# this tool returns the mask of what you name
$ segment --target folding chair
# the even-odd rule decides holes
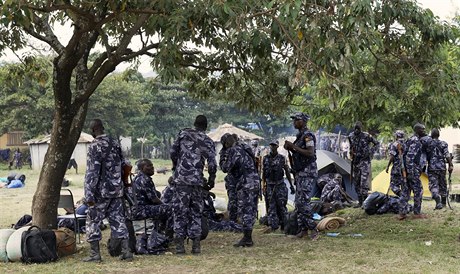
[[[73,195],[70,189],[61,189],[61,193],[58,205],[58,208],[71,209],[72,209],[73,213],[59,216],[59,218],[64,219],[73,219],[74,223],[75,232],[75,236],[76,238],[78,234],[78,243],[81,243],[80,238],[79,218],[80,219],[86,219],[86,215],[82,215],[76,214],[76,210]],[[62,191],[68,191],[68,193],[63,194]]]

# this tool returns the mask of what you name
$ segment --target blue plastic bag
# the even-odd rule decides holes
[[[24,185],[22,181],[20,180],[13,180],[5,187],[8,188],[22,188]]]

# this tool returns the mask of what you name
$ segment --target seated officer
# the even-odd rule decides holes
[[[135,206],[132,211],[133,219],[137,220],[149,218],[153,218],[161,221],[166,226],[166,230],[172,229],[172,209],[170,205],[163,203],[160,199],[160,193],[156,189],[153,181],[151,177],[154,173],[154,168],[152,162],[147,159],[143,159],[138,162],[137,166],[139,171],[133,181],[133,190],[135,194]]]

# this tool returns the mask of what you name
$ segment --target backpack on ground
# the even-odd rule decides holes
[[[58,257],[62,257],[70,255],[76,253],[77,250],[76,245],[75,233],[71,229],[64,227],[60,227],[59,229],[53,230],[55,234],[56,238],[56,245]]]
[[[286,222],[284,228],[284,233],[287,235],[295,235],[299,232],[298,229],[297,215],[296,211],[290,211],[292,212],[288,212],[286,216]]]
[[[55,261],[59,258],[58,257],[56,247],[56,237],[55,233],[51,230],[42,230],[36,226],[31,226],[30,228],[22,233],[21,241],[22,259],[21,257],[22,262],[27,263],[45,263]]]
[[[384,205],[388,199],[388,197],[386,194],[379,192],[372,192],[366,199],[363,203],[363,208],[366,213],[370,215],[373,215],[377,213],[378,209]]]

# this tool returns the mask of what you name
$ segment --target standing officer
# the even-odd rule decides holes
[[[295,194],[295,190],[291,179],[288,165],[284,156],[278,153],[278,148],[279,146],[278,141],[273,141],[269,144],[271,152],[263,158],[263,171],[262,175],[263,187],[265,188],[264,192],[269,205],[267,214],[269,227],[263,233],[270,233],[278,229],[279,225],[283,228],[285,221],[285,217],[287,214],[287,208],[288,190],[284,180],[284,175],[285,173],[290,185],[291,194]]]
[[[225,187],[227,191],[228,201],[227,206],[227,210],[229,215],[229,219],[234,222],[237,222],[238,214],[237,194],[236,185],[236,181],[234,177],[233,177],[231,173],[228,173],[225,177],[224,179],[225,183]],[[219,165],[222,170],[222,166],[225,160],[226,154],[227,152],[225,148],[222,148],[219,153]],[[231,134],[227,133],[221,137],[221,143],[223,144],[225,139]],[[237,138],[236,136],[233,137]]]
[[[406,179],[406,172],[403,160],[405,149],[405,142],[404,138],[405,134],[402,130],[397,130],[394,134],[395,138],[394,142],[390,144],[389,148],[389,152],[390,158],[386,169],[386,173],[389,173],[389,168],[391,164],[393,165],[391,173],[390,187],[394,194],[396,194],[399,198],[401,195],[402,188],[405,183]]]
[[[312,208],[310,204],[310,199],[312,195],[313,185],[317,182],[318,174],[316,160],[316,136],[310,131],[309,131],[306,124],[310,117],[303,113],[299,112],[291,116],[295,128],[299,130],[294,143],[285,140],[284,148],[288,150],[288,154],[292,153],[292,157],[290,156],[291,167],[294,172],[294,178],[296,187],[295,202],[295,206],[297,213],[298,224],[300,231],[295,237],[302,238],[308,235],[308,230],[312,230],[311,239],[317,239],[319,235],[313,217]]]
[[[99,226],[103,219],[108,218],[111,230],[112,238],[121,239],[122,249],[121,260],[133,260],[133,255],[129,249],[128,240],[128,231],[126,225],[126,218],[123,203],[123,197],[122,167],[126,164],[122,155],[120,146],[117,141],[104,134],[104,128],[101,119],[94,119],[90,124],[90,130],[94,139],[88,148],[87,163],[87,168],[84,187],[86,203],[89,206],[87,214],[86,227],[86,236],[91,248],[89,257],[84,258],[83,261],[88,262],[94,261],[99,263],[101,260],[99,242],[102,238],[101,231]]]
[[[184,241],[187,236],[193,241],[192,248],[192,253],[196,254],[201,253],[200,239],[201,235],[201,225],[203,206],[203,187],[205,182],[203,172],[205,166],[205,162],[207,162],[209,177],[207,181],[207,185],[208,189],[214,188],[217,166],[215,158],[215,148],[214,143],[205,133],[207,126],[207,118],[203,115],[198,115],[195,120],[194,125],[194,129],[188,128],[181,130],[173,144],[170,154],[173,163],[174,175],[173,183],[174,187],[173,204],[174,226],[176,249],[176,254],[185,254]]]
[[[235,247],[248,247],[253,246],[252,233],[257,213],[257,202],[259,190],[260,178],[257,172],[255,162],[252,153],[244,149],[244,147],[237,144],[237,141],[233,135],[227,135],[226,138],[221,138],[226,153],[223,155],[224,159],[222,162],[221,168],[224,173],[229,173],[235,179],[236,183],[238,206],[238,214],[242,221],[244,237],[240,241],[234,244]]]
[[[424,147],[421,140],[425,135],[425,125],[418,123],[414,125],[414,135],[409,138],[406,142],[404,158],[405,165],[407,172],[407,180],[406,184],[403,184],[399,207],[399,213],[398,219],[402,220],[406,219],[409,210],[408,203],[411,191],[414,193],[414,218],[419,219],[427,218],[425,214],[421,214],[421,210],[423,191],[423,187],[420,178],[422,171],[422,169],[425,164],[423,157]]]
[[[379,146],[379,142],[372,136],[368,133],[362,131],[362,123],[358,121],[355,123],[354,130],[349,136],[349,140],[351,151],[350,155],[352,162],[352,173],[354,182],[355,189],[358,195],[359,206],[361,206],[364,200],[367,198],[369,189],[369,176],[371,169],[371,160],[374,153]]]
[[[450,174],[453,170],[453,164],[448,149],[448,145],[445,141],[439,140],[440,134],[438,129],[434,128],[431,132],[431,141],[428,145],[428,166],[429,188],[432,195],[432,198],[436,201],[436,205],[435,209],[442,209],[446,205],[447,193],[446,170],[446,161],[449,165],[448,170]]]

